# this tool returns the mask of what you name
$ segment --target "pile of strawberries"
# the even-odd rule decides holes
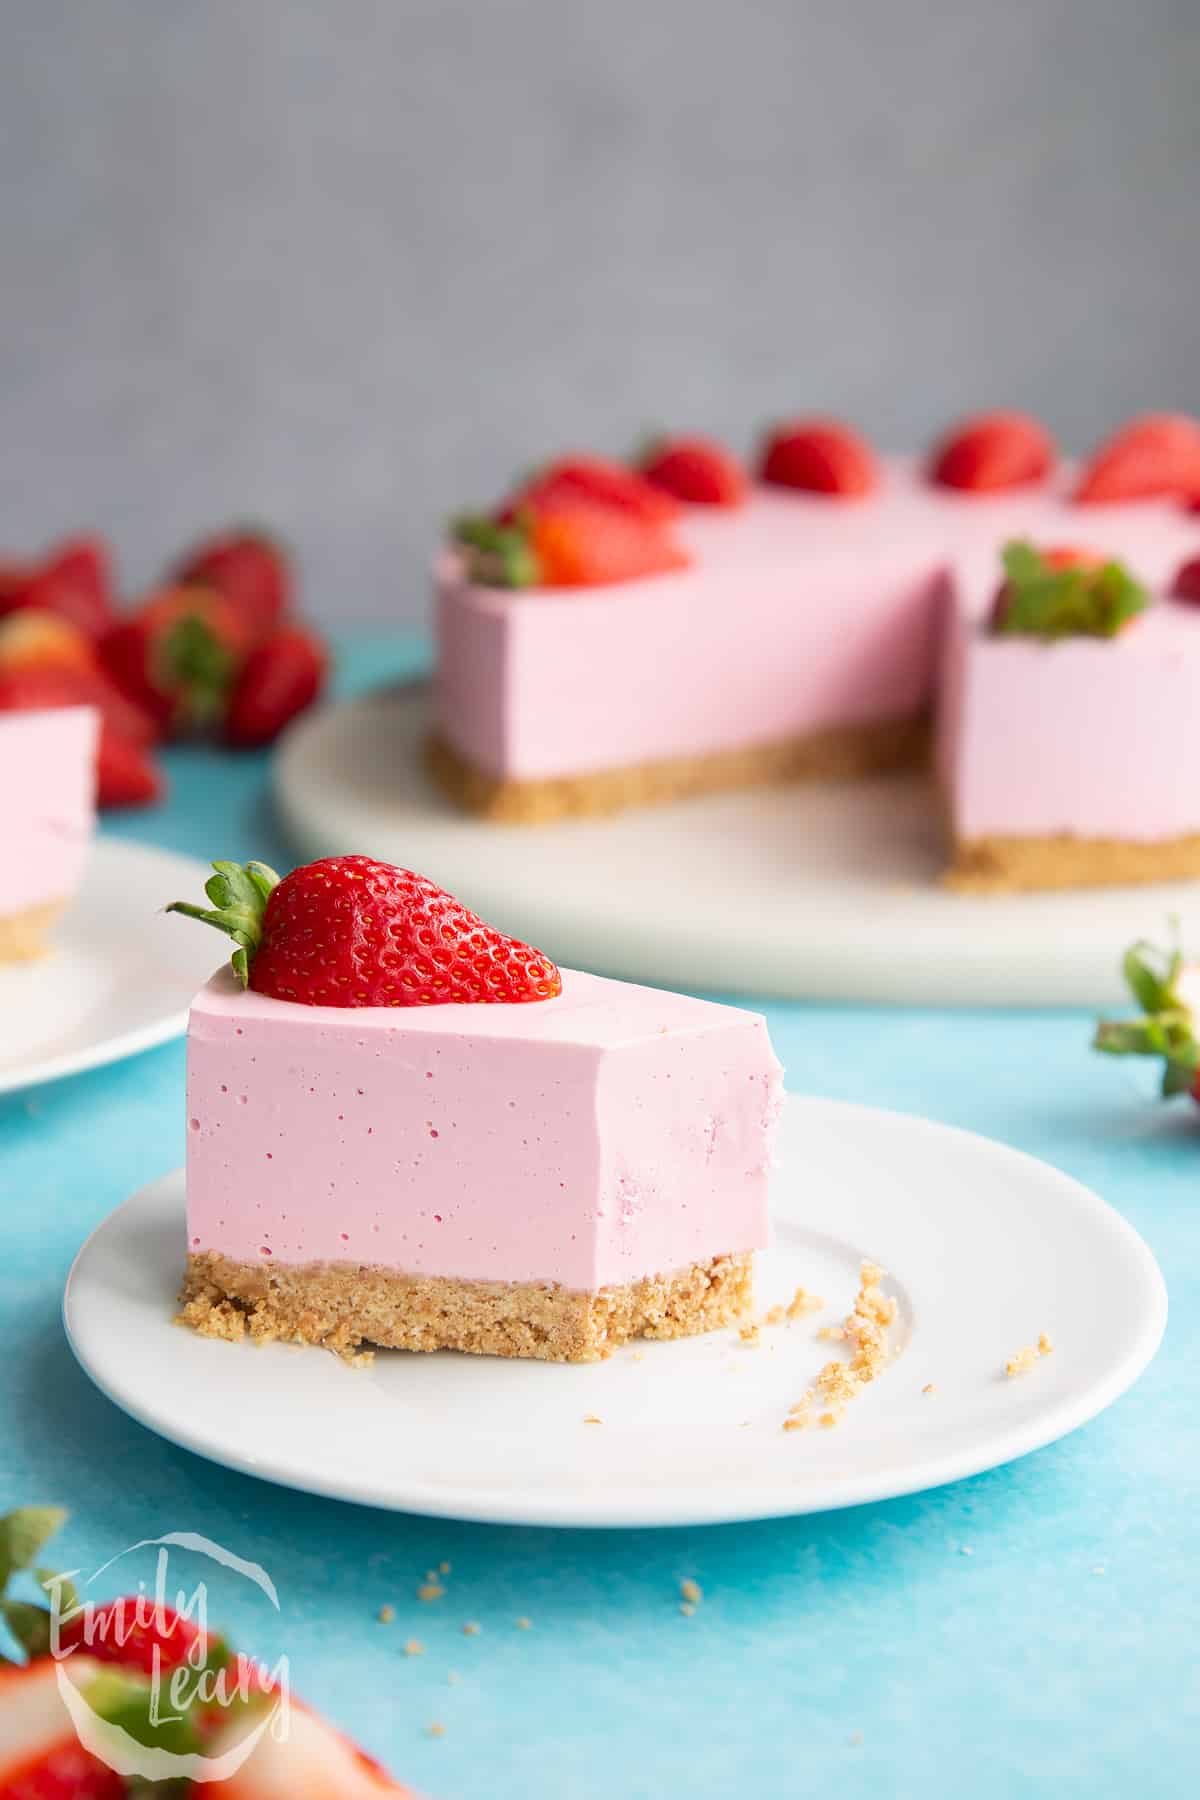
[[[0,560],[0,711],[91,704],[102,715],[96,789],[100,807],[145,806],[159,800],[165,787],[154,749],[167,740],[205,733],[237,748],[265,745],[319,695],[328,663],[323,642],[293,617],[294,581],[287,557],[276,543],[260,533],[235,531],[206,540],[180,560],[156,590],[130,610],[119,611],[109,548],[100,536],[74,536],[56,545],[39,561]]]
[[[751,492],[751,473],[729,449],[709,437],[679,436],[658,440],[630,464],[589,454],[565,455],[535,473],[491,512],[464,515],[450,527],[475,581],[495,587],[586,587],[679,570],[691,561],[673,530],[684,505],[736,508]],[[1134,419],[1098,448],[1082,467],[1070,497],[1081,506],[1150,498],[1176,498],[1200,508],[1200,423],[1182,414],[1152,414]],[[924,465],[929,483],[981,497],[1040,482],[1052,475],[1059,455],[1047,429],[1029,415],[1009,411],[978,414],[961,422],[936,445]],[[874,493],[882,479],[879,458],[863,436],[838,420],[812,417],[788,420],[767,432],[757,458],[756,478],[764,484],[851,502]]]

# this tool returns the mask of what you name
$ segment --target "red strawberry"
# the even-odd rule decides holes
[[[929,461],[928,476],[933,483],[967,492],[995,493],[1043,481],[1054,468],[1057,453],[1053,440],[1040,423],[1026,413],[999,411],[972,416],[954,428],[936,447]]]
[[[864,438],[836,420],[816,418],[791,421],[774,428],[766,442],[762,456],[761,479],[770,484],[846,498],[866,496],[877,488],[880,478],[876,457]]]
[[[261,863],[217,862],[206,887],[211,909],[177,902],[167,908],[226,930],[239,946],[232,963],[243,985],[283,1000],[334,1006],[410,1006],[449,1002],[531,1002],[550,998],[562,991],[559,970],[545,956],[516,939],[500,934],[424,876],[358,854],[324,859],[296,869],[282,879]]]
[[[121,690],[143,708],[161,729],[178,736],[221,715],[251,641],[251,632],[225,596],[197,587],[181,587],[155,593],[137,611],[103,636],[99,646],[102,663]]]
[[[257,640],[276,628],[290,610],[293,594],[293,575],[287,554],[277,542],[265,533],[245,529],[233,530],[200,544],[181,561],[172,578],[177,585],[198,585],[224,595]]]
[[[82,1648],[93,1661],[136,1669],[148,1674],[154,1671],[156,1650],[159,1670],[166,1673],[185,1663],[194,1645],[202,1635],[199,1626],[169,1608],[158,1609],[144,1595],[124,1597],[97,1605],[86,1605],[67,1619],[60,1631],[59,1642],[64,1649]]]
[[[1200,1044],[1197,1037],[1197,1014],[1200,1009],[1200,965],[1187,963],[1177,946],[1167,953],[1143,942],[1136,943],[1126,954],[1122,967],[1126,982],[1143,1016],[1136,1021],[1101,1021],[1093,1040],[1093,1047],[1108,1054],[1150,1056],[1163,1062],[1162,1091],[1164,1098],[1186,1092],[1200,1104]]]
[[[113,587],[108,547],[99,536],[83,535],[62,540],[41,563],[10,563],[0,568],[0,614],[19,608],[32,608],[60,616],[94,640],[113,623]]]
[[[1200,555],[1185,561],[1177,570],[1168,591],[1172,598],[1193,602],[1200,602]]]
[[[675,517],[680,509],[672,498],[637,472],[617,461],[596,456],[572,455],[557,459],[532,475],[509,499],[496,516],[502,524],[511,522],[521,513],[536,512],[565,503],[588,503],[612,508],[646,521],[662,521]]]
[[[80,671],[93,671],[96,666],[96,656],[91,642],[80,629],[66,620],[39,608],[21,607],[0,621],[0,669],[59,668]]]
[[[96,762],[97,784],[97,805],[102,809],[129,808],[156,804],[163,796],[165,788],[161,773],[150,754],[143,748],[108,729],[102,727]]]
[[[453,528],[456,539],[463,546],[469,577],[480,585],[515,587],[570,588],[604,585],[685,568],[691,560],[662,526],[614,508],[573,501],[558,501],[505,527],[479,515],[458,520]]]
[[[1141,416],[1123,427],[1095,452],[1084,468],[1073,496],[1075,502],[1097,504],[1161,497],[1200,498],[1200,423],[1185,415],[1159,414]]]
[[[70,667],[36,665],[24,668],[0,669],[0,710],[27,710],[89,704],[99,709],[104,724],[116,735],[143,749],[155,741],[156,734],[151,723],[133,703],[127,700],[99,670],[80,670]]]
[[[313,633],[299,626],[289,626],[270,634],[251,651],[233,688],[223,726],[225,742],[237,747],[261,746],[273,741],[290,720],[314,702],[323,685],[327,664],[325,647]]]
[[[743,503],[747,494],[748,480],[742,465],[734,455],[712,439],[696,436],[660,440],[651,447],[641,464],[642,476],[654,486],[682,501],[693,504],[735,507]]]

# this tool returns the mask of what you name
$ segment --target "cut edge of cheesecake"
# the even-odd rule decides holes
[[[208,1337],[228,1340],[283,1341],[324,1347],[353,1360],[362,1346],[421,1351],[451,1349],[469,1353],[562,1362],[595,1362],[635,1338],[669,1339],[701,1334],[741,1322],[753,1303],[753,1251],[721,1255],[668,1275],[654,1275],[588,1292],[569,1289],[553,1282],[493,1282],[405,1272],[377,1265],[323,1263],[266,1266],[230,1260],[215,1251],[190,1254],[177,1321]]]

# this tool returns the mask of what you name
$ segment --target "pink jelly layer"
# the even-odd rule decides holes
[[[1121,555],[1146,581],[1163,586],[1183,557],[1200,552],[1200,517],[1161,501],[1085,508],[1069,504],[1070,471],[1053,484],[989,498],[931,487],[910,462],[892,461],[879,494],[858,502],[762,488],[739,510],[688,508],[678,528],[696,561],[679,573],[592,589],[507,591],[470,586],[454,550],[443,553],[436,570],[438,651],[435,702],[438,727],[451,746],[478,768],[499,779],[537,779],[770,742],[840,724],[862,724],[912,716],[928,705],[935,691],[940,653],[938,582],[950,567],[983,559],[999,575],[999,548],[1012,537],[1027,537],[1042,545],[1074,543]]]
[[[1200,793],[1193,770],[1194,724],[1200,705],[1200,608],[1162,599],[1113,639],[1079,637],[1053,642],[992,634],[978,621],[985,595],[978,583],[964,582],[948,607],[947,644],[937,747],[940,781],[949,798],[953,828],[957,837],[1071,835],[1153,842],[1200,832]]]
[[[99,725],[97,712],[84,706],[50,710],[0,713],[0,918],[71,896],[79,884],[94,824],[94,758]]]
[[[410,1009],[309,1007],[245,992],[222,970],[194,1001],[188,1030],[188,1245],[245,1262],[354,1261],[467,1279],[544,1280],[588,1290],[766,1244],[769,1152],[781,1096],[780,1071],[759,1015],[567,970],[559,998],[525,1005],[449,1005]]]

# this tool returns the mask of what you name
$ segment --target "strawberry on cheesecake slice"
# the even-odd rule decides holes
[[[938,723],[938,764],[954,844],[947,882],[959,890],[1002,891],[1165,880],[1200,876],[1200,804],[1190,777],[1190,742],[1200,681],[1200,615],[1193,606],[1158,600],[1118,561],[1095,550],[1012,542],[1003,553],[1004,577],[960,570],[949,605],[947,650]]]
[[[207,907],[175,906],[234,937],[233,966],[218,973],[192,1004],[188,1044],[187,1270],[182,1318],[209,1336],[295,1339],[350,1353],[362,1343],[419,1350],[442,1348],[550,1360],[594,1360],[631,1337],[676,1337],[731,1324],[751,1303],[752,1253],[766,1243],[768,1180],[781,1074],[759,1015],[556,967],[540,952],[491,928],[424,877],[358,855],[320,860],[280,878],[260,864],[215,863]]]
[[[0,963],[34,957],[42,952],[49,929],[73,896],[81,878],[95,820],[95,761],[99,727],[98,712],[87,706],[50,707],[33,710],[6,710],[0,695]]]

